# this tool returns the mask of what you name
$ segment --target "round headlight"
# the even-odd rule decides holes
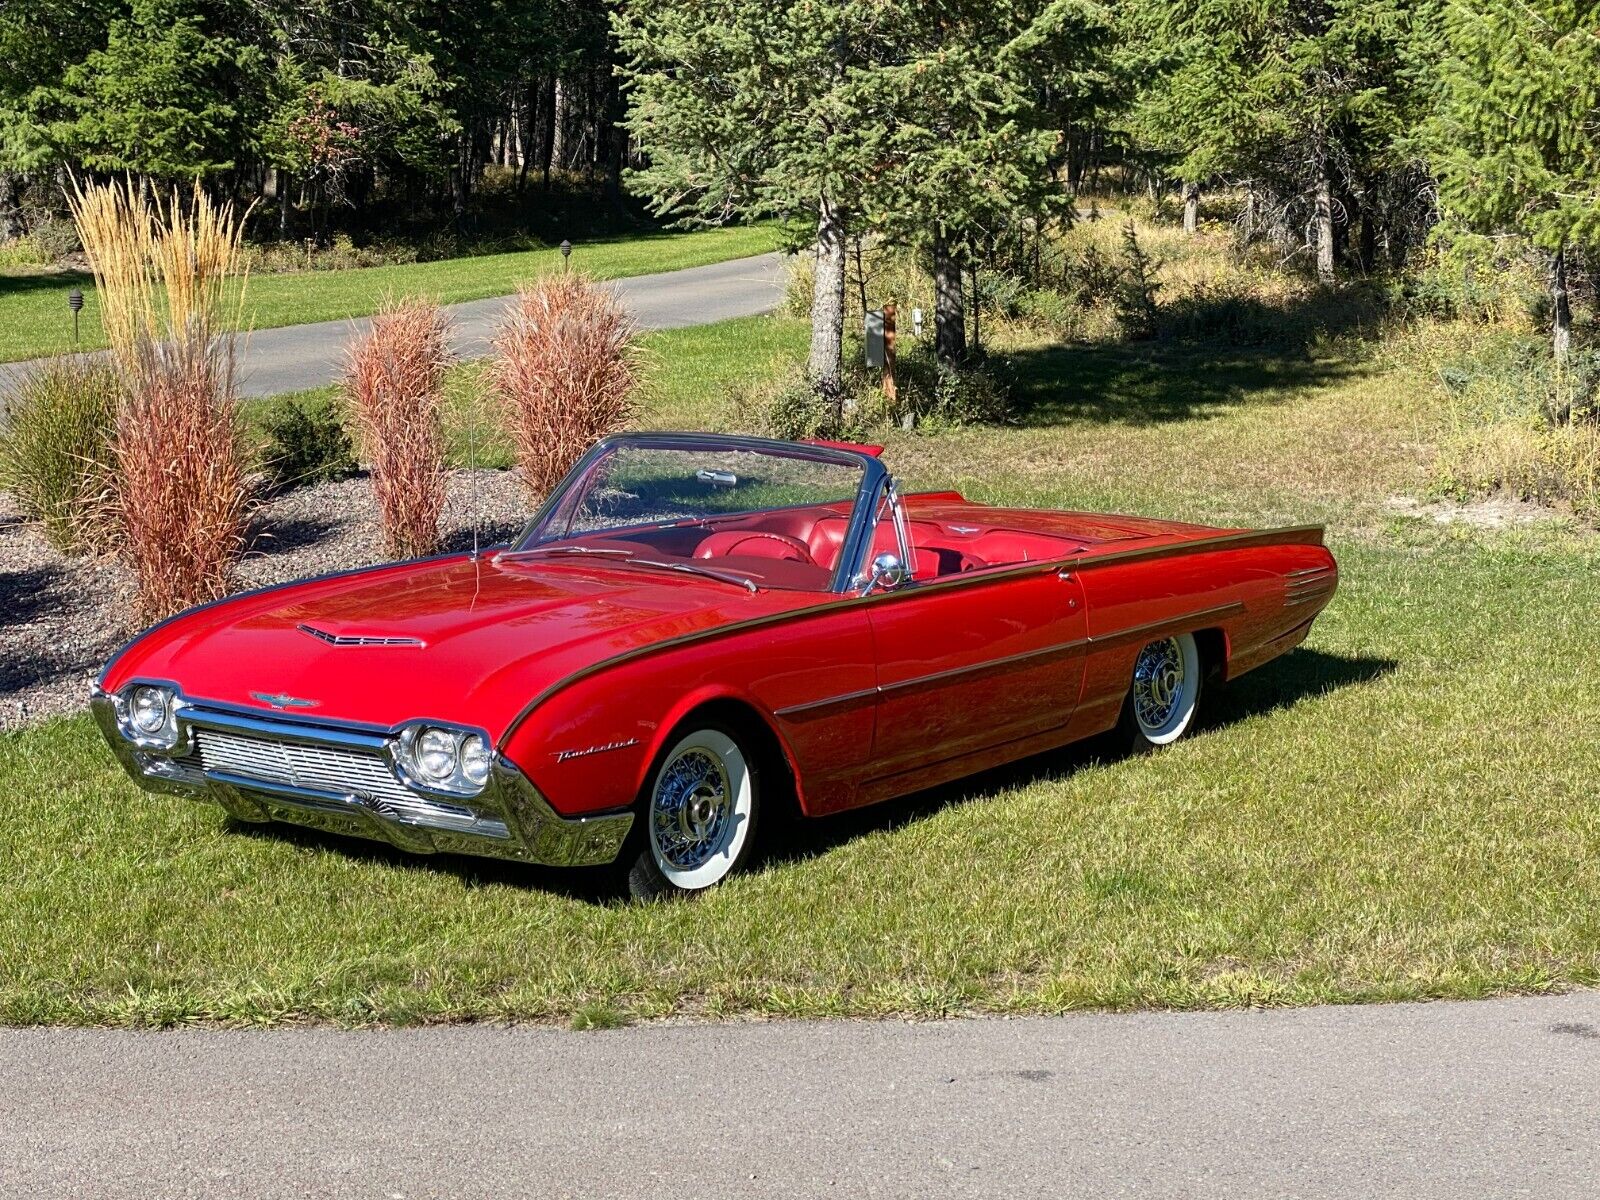
[[[437,782],[448,781],[456,770],[458,749],[456,735],[446,730],[435,728],[426,728],[417,739],[415,760],[420,773],[429,780]]]
[[[462,740],[460,748],[460,768],[462,776],[472,783],[480,785],[485,783],[489,776],[491,759],[489,747],[482,735],[470,734]]]
[[[167,696],[162,689],[149,686],[140,686],[133,691],[129,718],[136,729],[147,734],[158,734],[166,724],[168,711]]]

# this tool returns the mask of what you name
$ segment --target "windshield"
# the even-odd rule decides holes
[[[726,438],[639,437],[607,442],[577,467],[549,501],[512,553],[605,562],[644,569],[668,569],[725,581],[733,586],[829,590],[867,468],[861,456],[822,448]]]

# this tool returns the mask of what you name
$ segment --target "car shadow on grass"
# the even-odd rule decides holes
[[[776,841],[763,856],[763,865],[771,870],[817,857],[866,834],[894,830],[932,816],[950,805],[989,798],[1008,790],[1071,774],[1081,767],[1104,760],[1104,747],[1093,740],[1032,757],[902,798],[816,820],[780,820],[772,831]],[[597,905],[625,902],[620,872],[614,865],[601,868],[553,868],[470,856],[409,854],[379,842],[369,842],[284,824],[257,825],[228,819],[229,829],[241,835],[279,840],[338,853],[359,860],[456,876],[464,889],[500,885],[543,891]],[[1201,735],[1249,718],[1283,710],[1344,687],[1375,682],[1398,667],[1395,659],[1335,655],[1303,648],[1209,693],[1205,718],[1195,732]]]
[[[927,818],[952,805],[991,798],[1009,790],[1067,777],[1083,767],[1112,760],[1104,738],[1094,738],[1014,762],[905,797],[818,820],[795,822],[783,848],[769,851],[766,861],[773,866],[813,858],[868,833],[891,831]],[[1206,694],[1193,736],[1203,736],[1247,719],[1290,708],[1342,688],[1375,682],[1395,670],[1399,663],[1387,658],[1336,655],[1302,648],[1228,684],[1215,686]]]

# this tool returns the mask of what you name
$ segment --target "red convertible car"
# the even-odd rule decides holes
[[[1207,679],[1229,680],[1299,645],[1336,587],[1337,569],[1317,527],[1250,532],[1136,518],[982,506],[951,492],[901,495],[873,447],[664,432],[615,436],[593,447],[510,546],[379,566],[248,593],[185,612],[147,631],[114,656],[96,687],[92,710],[120,761],[143,788],[216,801],[237,819],[285,821],[385,840],[406,850],[460,852],[557,865],[621,863],[635,896],[697,891],[748,862],[764,819],[782,804],[811,817],[892,798],[1093,735],[1111,734],[1127,749],[1168,744],[1190,729]]]

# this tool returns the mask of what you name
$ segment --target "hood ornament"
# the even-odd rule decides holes
[[[313,708],[319,705],[318,701],[296,697],[283,693],[272,694],[253,691],[249,693],[252,698],[263,703],[276,710],[300,709]]]

